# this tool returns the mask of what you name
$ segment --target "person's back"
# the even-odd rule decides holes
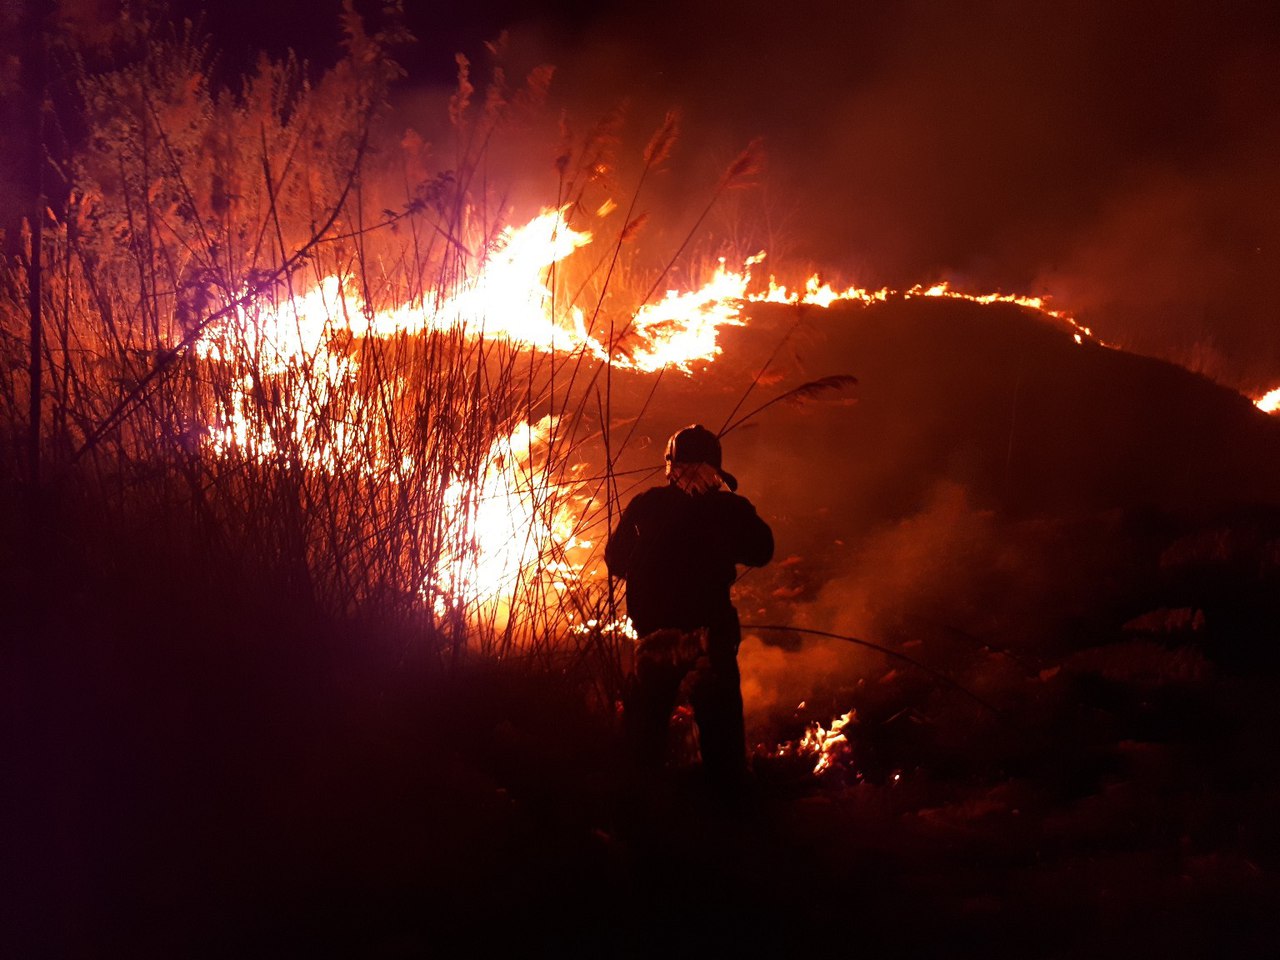
[[[771,533],[747,499],[724,489],[691,494],[674,484],[645,491],[630,503],[605,554],[610,570],[627,581],[628,612],[640,636],[662,628],[692,629],[715,626],[733,614],[729,590],[736,577],[736,564],[761,566],[771,558],[773,546]]]
[[[736,480],[722,469],[719,439],[699,425],[675,433],[667,449],[668,485],[644,491],[628,504],[606,548],[605,559],[612,575],[625,579],[628,613],[641,639],[637,651],[637,667],[626,707],[635,747],[645,763],[660,764],[663,755],[668,722],[681,683],[693,665],[667,655],[673,635],[697,636],[696,644],[678,644],[700,653],[690,696],[699,730],[705,767],[721,783],[736,782],[745,766],[741,693],[736,657],[741,628],[729,594],[739,564],[762,566],[773,557],[773,535],[747,498],[735,494]]]

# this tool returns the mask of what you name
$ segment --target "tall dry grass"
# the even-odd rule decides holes
[[[344,18],[346,56],[314,83],[298,61],[261,62],[236,94],[209,85],[210,51],[190,31],[149,24],[129,38],[113,69],[90,69],[69,45],[60,50],[84,134],[58,170],[68,202],[48,215],[40,248],[4,265],[0,345],[6,367],[19,370],[27,351],[27,263],[43,262],[43,381],[38,432],[46,480],[115,516],[117,530],[144,516],[160,541],[182,542],[193,563],[252,572],[279,589],[283,600],[332,617],[374,617],[445,668],[471,656],[518,658],[589,677],[605,695],[620,682],[622,646],[616,597],[604,576],[591,576],[620,497],[612,466],[636,429],[614,430],[611,365],[585,349],[531,350],[487,331],[494,318],[471,314],[431,323],[485,264],[509,205],[491,178],[488,155],[512,113],[536,109],[551,75],[540,69],[514,88],[497,72],[480,93],[464,59],[449,110],[450,140],[437,163],[416,134],[387,151],[382,109],[398,71],[387,50],[404,38],[393,31],[372,36],[350,11]],[[578,308],[611,355],[625,341],[636,309],[659,289],[665,275],[635,276],[625,253],[645,221],[636,200],[648,175],[665,163],[678,134],[671,116],[643,151],[625,217],[598,232],[592,261],[573,272],[552,265],[544,275],[549,313],[562,319]],[[606,196],[617,195],[618,122],[613,117],[565,144],[555,161],[555,194],[547,203],[575,226]],[[28,380],[11,376],[0,391],[0,413],[11,481],[21,480],[20,448],[31,431]],[[516,559],[495,582],[475,587],[494,535]],[[711,201],[754,171],[745,154],[711,194]],[[376,317],[391,309],[422,322],[374,332]],[[503,531],[506,499],[513,495],[521,507]]]

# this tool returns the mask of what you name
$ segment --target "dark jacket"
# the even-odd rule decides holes
[[[737,623],[729,589],[736,578],[736,563],[759,567],[770,561],[774,548],[772,532],[746,498],[723,490],[691,495],[672,485],[645,490],[628,504],[605,550],[605,559],[611,573],[625,580],[628,612],[640,636],[662,628],[696,629]]]

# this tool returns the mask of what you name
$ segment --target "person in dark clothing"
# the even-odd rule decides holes
[[[666,450],[667,485],[643,491],[627,505],[606,547],[605,559],[611,574],[625,580],[628,613],[640,639],[636,650],[636,666],[624,704],[627,733],[641,763],[652,768],[663,765],[670,718],[683,683],[694,711],[704,768],[714,784],[729,788],[739,783],[746,769],[744,725],[737,652],[741,637],[739,619],[729,594],[740,564],[760,567],[770,561],[774,547],[772,532],[749,501],[736,493],[737,480],[721,468],[721,447],[717,436],[701,425],[690,425],[672,436]]]

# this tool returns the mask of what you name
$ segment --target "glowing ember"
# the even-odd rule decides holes
[[[791,290],[771,277],[767,291],[749,294],[744,298],[751,302],[759,302],[812,305],[826,308],[837,302],[853,302],[869,305],[885,302],[894,298],[909,299],[918,297],[956,299],[982,304],[1007,303],[1029,309],[1062,322],[1072,329],[1075,342],[1082,345],[1086,338],[1093,338],[1092,330],[1076,322],[1069,313],[1049,308],[1045,298],[995,293],[976,295],[952,290],[946,281],[927,287],[918,284],[902,292],[885,288],[870,290],[853,286],[840,290],[834,288],[815,274],[806,279],[803,292]],[[747,267],[764,259],[764,254],[760,253],[747,261]]]
[[[948,283],[942,282],[927,288],[918,285],[904,292],[903,298],[922,297],[935,297],[953,299],[959,299],[981,304],[1006,303],[1024,307],[1061,321],[1073,328],[1075,332],[1073,338],[1077,344],[1082,344],[1084,339],[1093,337],[1092,331],[1087,327],[1078,324],[1069,313],[1048,308],[1046,299],[1039,297],[1029,297],[1020,295],[995,293],[979,295],[969,294],[951,290]]]
[[[846,729],[857,722],[856,711],[852,709],[843,715],[834,719],[829,730],[816,721],[809,723],[801,739],[783,744],[776,750],[777,756],[812,756],[815,760],[814,775],[823,775],[844,761],[852,753],[852,745],[846,737]]]
[[[1280,412],[1280,387],[1277,387],[1264,395],[1254,400],[1254,404],[1261,410],[1266,413],[1273,414]]]

